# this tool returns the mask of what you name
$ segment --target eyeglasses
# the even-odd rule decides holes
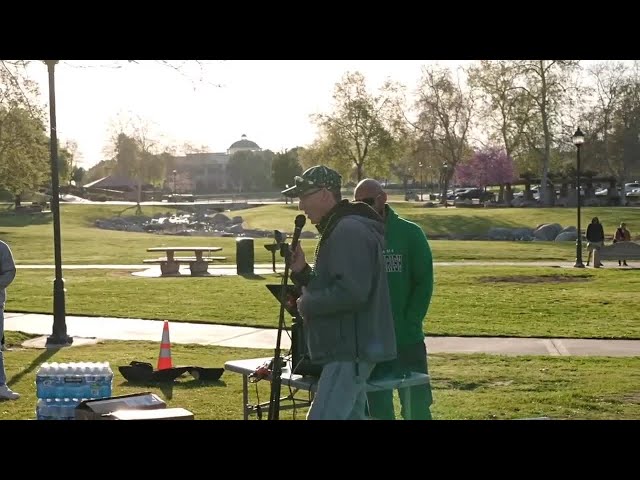
[[[317,188],[319,189],[314,189],[308,192],[306,192],[300,196],[299,197],[300,200],[306,199],[307,198],[324,189],[322,188]]]

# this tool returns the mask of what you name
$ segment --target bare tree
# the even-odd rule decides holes
[[[460,83],[460,77],[454,82],[450,69],[436,66],[424,67],[417,94],[416,107],[418,114],[418,121],[410,123],[418,132],[424,155],[437,159],[443,175],[443,200],[445,200],[449,182],[457,165],[470,154],[468,146],[468,136],[474,109],[474,98],[471,93],[464,90]]]
[[[517,76],[517,65],[512,61],[503,60],[497,61],[488,61],[484,60],[469,68],[468,75],[469,86],[479,92],[482,103],[479,111],[482,119],[482,126],[491,144],[502,145],[508,157],[514,157],[521,148],[525,142],[525,132],[533,113],[532,102],[529,96],[518,86],[521,79]]]
[[[595,129],[589,133],[601,142],[601,160],[612,174],[617,173],[612,161],[610,141],[613,125],[613,118],[616,111],[620,107],[625,91],[625,87],[629,82],[629,76],[630,72],[627,66],[621,62],[603,62],[591,66],[586,71],[594,82],[593,90],[595,105],[593,112]]]
[[[535,108],[535,121],[529,122],[529,129],[527,135],[531,147],[540,152],[543,162],[540,197],[543,204],[549,204],[552,197],[553,189],[549,190],[549,169],[552,147],[558,136],[561,129],[561,119],[563,103],[566,98],[571,74],[577,69],[579,62],[570,60],[524,60],[515,62],[517,74],[523,76],[524,84],[517,86],[525,92]],[[541,137],[542,145],[538,142]]]

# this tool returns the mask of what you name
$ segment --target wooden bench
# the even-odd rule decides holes
[[[165,252],[166,256],[164,257],[143,260],[143,263],[155,263],[160,264],[162,275],[172,275],[179,274],[179,267],[181,263],[188,263],[192,276],[207,274],[209,263],[218,260],[226,260],[226,257],[203,256],[205,252],[209,253],[212,252],[221,251],[223,247],[151,247],[146,251],[155,252]],[[193,252],[195,256],[187,256],[179,257],[175,256],[175,252]]]
[[[599,268],[600,262],[603,260],[640,260],[640,244],[630,241],[622,241],[593,250],[594,260],[593,258],[594,268]]]

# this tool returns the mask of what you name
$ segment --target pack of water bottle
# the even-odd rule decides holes
[[[36,387],[37,397],[36,418],[40,420],[51,419],[66,420],[74,418],[76,406],[83,401],[89,399],[107,398],[112,396],[112,389],[113,373],[108,362],[93,362],[61,363],[53,362],[42,364],[36,374]]]

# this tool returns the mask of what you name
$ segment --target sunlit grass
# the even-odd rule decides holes
[[[550,417],[554,419],[640,419],[640,358],[568,357],[510,357],[483,355],[438,355],[430,355],[430,367],[435,402],[432,408],[434,419],[510,419],[540,417]],[[35,375],[38,368],[44,362],[108,361],[114,371],[113,395],[124,395],[150,391],[164,399],[169,407],[183,407],[194,413],[197,420],[242,419],[242,375],[226,371],[218,382],[201,382],[186,374],[173,384],[138,385],[127,382],[118,371],[118,366],[127,365],[134,360],[156,363],[159,344],[152,342],[109,341],[95,345],[79,346],[55,350],[15,349],[5,353],[8,383],[11,387],[23,395],[18,401],[0,402],[0,419],[34,419],[36,406]],[[173,364],[179,366],[221,367],[229,360],[272,356],[274,351],[193,345],[172,345]],[[262,381],[249,386],[249,401],[253,403],[269,401],[270,384]],[[23,340],[10,331],[6,339],[12,347]],[[306,408],[298,408],[295,419],[305,419]],[[293,411],[281,412],[281,420],[293,419]],[[288,393],[288,388],[283,386],[282,395]]]
[[[425,331],[430,335],[464,335],[618,338],[640,338],[640,325],[634,312],[640,311],[640,296],[628,293],[640,289],[640,278],[634,270],[584,270],[543,267],[511,267],[437,266],[435,270],[435,286],[433,299],[425,324]],[[272,328],[278,327],[279,304],[265,287],[266,283],[280,283],[281,275],[273,274],[245,278],[240,276],[167,278],[149,278],[133,276],[130,271],[88,270],[67,270],[65,274],[66,310],[68,315],[90,315],[190,321]],[[53,273],[40,270],[20,270],[10,290],[7,309],[13,311],[51,313]]]

